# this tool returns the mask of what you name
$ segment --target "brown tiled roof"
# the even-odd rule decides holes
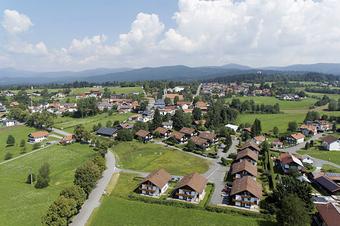
[[[173,137],[177,140],[181,140],[185,135],[185,134],[175,131],[173,131],[171,135],[171,137]]]
[[[266,137],[261,135],[260,136],[256,136],[255,135],[254,140],[261,142],[264,142],[266,139]]]
[[[322,141],[327,143],[330,144],[338,140],[338,138],[331,135],[327,135],[327,136],[321,138]]]
[[[204,139],[200,138],[200,137],[195,136],[191,138],[191,141],[195,144],[201,146],[205,145],[206,144],[207,146],[208,142],[206,139]]]
[[[45,131],[38,131],[36,132],[32,132],[30,135],[31,137],[36,138],[47,136],[49,135],[49,133]]]
[[[183,127],[179,132],[183,133],[187,135],[192,135],[190,134],[194,133],[195,129],[191,128]]]
[[[300,159],[299,159],[295,156],[294,155],[287,152],[285,152],[280,154],[279,159],[283,164],[290,164],[294,162],[295,163],[303,167],[303,165]]]
[[[216,134],[212,132],[200,132],[199,135],[199,137],[210,141],[214,141],[215,137],[216,139]]]
[[[316,204],[316,207],[318,211],[320,216],[327,226],[338,226],[340,221],[340,211],[339,207],[334,206],[337,205],[332,203],[328,203],[326,204]]]
[[[161,127],[157,127],[159,128],[155,129],[155,132],[158,132],[162,135],[166,134],[169,130],[165,128]]]
[[[69,134],[69,135],[64,136],[62,140],[65,141],[72,141],[74,139],[74,135],[73,134]]]
[[[207,108],[207,103],[202,101],[198,101],[195,106],[198,108],[200,108],[202,110],[206,110]]]
[[[183,101],[179,101],[175,104],[178,106],[188,105],[189,107],[191,104],[191,102]]]
[[[150,134],[150,132],[148,131],[143,130],[139,130],[139,131],[135,133],[136,136],[144,138]]]
[[[241,161],[243,162],[238,162],[233,164],[232,167],[232,172],[231,174],[233,175],[242,171],[246,171],[252,175],[256,177],[257,175],[257,167],[251,163],[247,161]]]
[[[159,170],[154,171],[147,176],[141,183],[142,184],[148,181],[149,181],[153,184],[159,187],[159,188],[163,188],[165,184],[167,184],[171,178],[171,176],[168,172],[163,169],[159,169]]]
[[[262,194],[262,189],[261,187],[252,177],[248,176],[244,176],[244,177],[233,180],[235,181],[232,183],[232,187],[230,195],[235,195],[241,192],[247,191],[253,195],[258,198],[261,198]]]
[[[255,161],[258,161],[258,154],[248,148],[247,148],[237,153],[237,155],[236,160],[243,159],[241,158],[248,157]]]
[[[177,184],[175,189],[181,188],[187,186],[191,188],[195,191],[199,193],[202,193],[204,190],[207,183],[207,179],[203,176],[197,173],[193,173],[183,177]]]
[[[260,151],[260,149],[258,145],[257,146],[254,142],[248,141],[250,142],[247,142],[241,146],[240,150],[247,149],[245,148],[253,149],[257,151]]]
[[[289,135],[296,140],[301,139],[305,137],[302,133],[297,133]]]
[[[308,131],[312,131],[313,132],[317,130],[317,128],[313,125],[308,125],[304,124],[300,126],[300,129],[307,129]]]

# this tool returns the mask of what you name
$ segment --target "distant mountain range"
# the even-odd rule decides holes
[[[191,67],[180,65],[156,67],[148,67],[136,69],[126,68],[118,68],[114,69],[106,68],[100,68],[76,72],[70,71],[46,72],[39,72],[19,70],[11,68],[6,68],[0,69],[0,86],[11,85],[34,84],[57,83],[66,83],[76,81],[101,82],[116,81],[128,81],[151,80],[180,80],[184,81],[209,79],[223,76],[255,73],[259,71],[270,74],[284,72],[299,72],[303,73],[308,72],[313,72],[336,75],[340,75],[340,64],[330,63],[319,63],[317,64],[300,64],[281,67],[271,67],[253,68],[248,66],[236,64],[229,64],[221,66]]]

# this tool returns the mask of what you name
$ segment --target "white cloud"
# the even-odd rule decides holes
[[[151,66],[171,64],[206,65],[214,65],[232,62],[256,66],[271,65],[280,65],[296,63],[331,62],[340,62],[339,52],[340,48],[340,28],[338,24],[340,20],[340,1],[334,0],[321,1],[307,0],[217,0],[213,1],[193,0],[178,0],[178,11],[174,13],[175,27],[166,27],[157,14],[139,13],[131,25],[129,31],[118,36],[116,40],[103,34],[72,39],[69,46],[56,49],[47,48],[43,41],[33,44],[23,41],[11,40],[7,45],[15,48],[7,48],[9,52],[48,56],[37,60],[33,57],[24,62],[27,66],[33,63],[42,65],[47,68],[61,68],[80,69],[94,67]],[[32,27],[32,22],[28,17],[13,10],[6,13],[6,9],[2,24],[8,32],[16,36]],[[5,18],[12,18],[9,23]],[[17,26],[11,26],[7,24],[14,24]],[[11,60],[16,61],[14,56]],[[7,58],[11,58],[10,53]]]
[[[5,11],[4,9],[4,14],[2,22],[2,25],[5,30],[10,33],[13,34],[21,33],[27,31],[33,24],[30,19],[29,17],[24,14],[22,14],[15,10],[11,10],[7,9]]]

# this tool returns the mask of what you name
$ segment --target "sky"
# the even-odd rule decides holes
[[[266,66],[276,66],[305,63],[340,63],[340,1],[336,0],[194,0],[62,0],[55,1],[36,0],[0,0],[0,68],[11,68],[40,71],[84,70],[94,68],[134,68],[170,65],[208,66],[236,63],[257,67]]]

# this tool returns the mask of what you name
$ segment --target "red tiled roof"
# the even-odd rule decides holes
[[[328,204],[316,204],[316,207],[318,211],[320,216],[327,226],[339,226],[340,218],[340,211],[339,207],[336,207],[335,204],[331,203],[326,203]]]
[[[34,138],[44,137],[49,135],[49,133],[45,131],[36,131],[38,132],[33,132],[29,135]]]
[[[289,135],[293,138],[293,139],[298,140],[306,137],[301,133],[296,133],[294,134]]]

